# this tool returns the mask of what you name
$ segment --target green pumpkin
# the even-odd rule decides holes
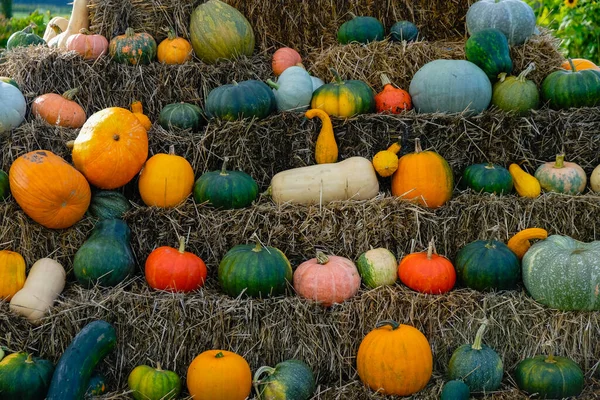
[[[0,81],[7,83],[11,85],[20,90],[20,88],[15,80],[11,78],[7,77],[0,77]]]
[[[22,30],[14,33],[8,38],[6,45],[6,49],[9,50],[13,49],[17,47],[23,47],[39,45],[46,45],[46,42],[42,38],[35,34],[31,25],[26,27]]]
[[[177,398],[180,394],[182,385],[180,377],[174,372],[161,369],[160,364],[155,368],[145,365],[137,366],[130,374],[128,378],[128,387],[132,392],[132,396],[137,400],[168,400]]]
[[[467,60],[474,63],[484,71],[492,83],[497,81],[498,77],[501,73],[510,74],[513,68],[508,41],[506,37],[500,30],[491,28],[479,31],[475,33],[466,41],[465,48],[465,52]]]
[[[529,248],[522,260],[523,270],[522,276],[525,287],[533,299],[542,304],[551,308],[561,310],[571,310],[600,311],[600,303],[600,240],[587,243],[580,242],[567,236],[551,235],[547,239],[537,242]]]
[[[254,50],[255,39],[252,27],[246,18],[235,8],[218,0],[210,0],[198,6],[191,15],[190,30],[190,40],[196,55],[205,63],[213,64],[220,59],[235,59],[242,55],[251,56]]]
[[[517,257],[504,243],[493,240],[488,241],[478,240],[467,245],[460,250],[456,256],[455,265],[457,270],[457,274],[463,285],[472,289],[480,291],[484,291],[492,289],[501,290],[511,290],[516,288],[520,275],[520,263]]]
[[[92,375],[89,381],[88,388],[86,391],[85,397],[88,398],[88,397],[101,396],[107,392],[106,380],[104,376],[98,373],[94,373],[96,374]]]
[[[365,44],[370,42],[383,40],[385,33],[382,23],[376,18],[368,16],[356,16],[352,15],[352,19],[342,24],[339,29],[337,35],[338,42],[342,44],[347,44],[352,42],[356,42]]]
[[[485,163],[472,165],[466,168],[463,174],[463,181],[468,187],[477,192],[482,192],[498,194],[509,194],[513,189],[513,180],[509,171],[504,167],[491,163]]]
[[[1,170],[0,169],[0,201],[5,200],[10,195],[10,191],[9,178],[7,173]]]
[[[584,385],[584,376],[583,372],[577,363],[566,357],[554,356],[551,354],[547,356],[541,355],[525,359],[518,364],[515,370],[515,380],[519,389],[531,394],[536,394],[536,398],[549,399],[560,399],[577,396],[583,391]]]
[[[279,363],[273,368],[265,366],[258,369],[255,373],[253,383],[259,400],[289,399],[290,400],[308,400],[312,398],[316,388],[315,381],[311,368],[302,361],[293,359]],[[263,378],[260,377],[266,374]]]
[[[449,362],[448,371],[449,378],[453,380],[461,379],[469,388],[471,392],[490,392],[496,390],[500,387],[504,372],[502,359],[499,356],[493,349],[482,343],[482,337],[487,325],[487,321],[485,321],[478,330],[474,343],[461,345],[453,353]]]
[[[542,83],[541,90],[543,100],[549,103],[550,108],[558,110],[563,109],[585,107],[594,107],[600,104],[600,71],[590,69],[577,71],[571,59],[569,59],[571,66],[571,70],[559,70],[552,73],[545,78]]]
[[[205,110],[208,118],[216,118],[228,121],[234,121],[240,119],[256,117],[258,119],[262,119],[273,113],[276,109],[276,103],[274,95],[270,87],[261,81],[253,80],[247,80],[239,83],[235,82],[231,84],[224,85],[211,90],[206,100]]]
[[[395,256],[388,250],[384,248],[377,248],[365,252],[360,255],[356,264],[362,280],[368,288],[374,288],[385,285],[392,285],[396,282],[398,275],[398,263]]]
[[[201,126],[205,125],[206,122],[201,108],[192,104],[182,102],[178,103],[167,104],[161,111],[158,122],[166,131],[174,127],[180,129],[190,129],[193,131],[197,131]]]
[[[440,400],[470,400],[470,390],[468,386],[461,380],[452,380],[445,383],[442,389]]]
[[[245,296],[258,297],[277,296],[285,293],[288,283],[292,281],[293,276],[291,266],[287,258],[279,249],[272,247],[263,247],[258,243],[254,245],[237,245],[227,252],[220,263],[218,271],[219,282],[224,292],[233,297],[238,297],[243,291]]]
[[[48,391],[54,370],[54,365],[50,361],[39,358],[23,352],[8,354],[0,363],[0,400],[44,400]]]
[[[146,33],[137,33],[131,28],[127,28],[125,34],[112,38],[109,44],[109,53],[113,60],[118,63],[128,65],[145,65],[149,64],[155,59],[157,52],[157,46],[156,42],[152,36]]]
[[[196,202],[201,203],[207,202],[214,207],[225,209],[234,209],[247,207],[251,205],[258,195],[258,186],[255,180],[249,175],[242,171],[230,171],[226,170],[226,165],[228,158],[226,157],[221,170],[208,172],[199,177],[196,181],[193,188],[193,195]]]
[[[418,29],[414,23],[407,21],[398,21],[391,27],[390,32],[392,41],[404,41],[411,42],[417,40],[419,33]]]
[[[98,222],[94,228],[91,235],[83,244],[74,256],[73,265],[74,274],[81,285],[88,288],[97,284],[104,287],[115,286],[134,273],[135,261],[130,245],[131,231],[127,224],[119,219],[105,219]]]
[[[505,77],[501,76],[500,80],[493,85],[492,104],[502,110],[509,112],[514,112],[519,116],[524,116],[528,114],[530,110],[538,109],[540,101],[539,91],[535,82],[526,79],[526,77],[534,68],[534,64],[532,63],[516,77],[512,76]]]
[[[331,69],[331,71],[334,76],[334,82],[320,86],[313,94],[311,102],[311,108],[315,108],[323,110],[330,116],[347,118],[360,114],[374,113],[375,109],[375,99],[373,91],[365,82],[358,80],[343,80],[335,70]]]
[[[124,195],[115,191],[102,190],[95,192],[92,196],[90,204],[88,208],[88,213],[92,216],[99,219],[122,219],[124,214],[131,209],[130,203]]]
[[[501,30],[506,36],[510,45],[518,45],[522,44],[530,37],[534,34],[536,26],[536,17],[534,11],[526,2],[518,0],[480,0],[473,3],[469,9],[466,16],[466,23],[468,32],[472,35],[482,30],[490,28],[495,28]]]

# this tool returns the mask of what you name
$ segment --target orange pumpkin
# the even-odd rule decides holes
[[[440,294],[448,292],[454,287],[456,280],[456,272],[452,263],[446,258],[435,253],[434,243],[433,238],[429,244],[427,252],[412,253],[404,257],[401,261],[398,268],[398,276],[403,283],[410,288],[416,291],[429,294]]]
[[[311,259],[304,262],[296,269],[293,276],[294,288],[301,297],[317,301],[327,308],[336,303],[340,303],[348,299],[356,294],[360,287],[361,281],[359,273],[354,263],[350,260],[346,258],[337,256],[328,256],[319,251],[316,258]]]
[[[26,278],[26,266],[23,257],[18,253],[7,250],[2,250],[0,253],[0,299],[9,300],[19,291],[23,288]]]
[[[591,61],[587,60],[588,59],[574,58],[576,59],[571,59],[577,71],[589,69],[597,70],[600,71],[600,67]],[[565,69],[566,70],[571,70],[571,66],[568,59],[562,63],[561,68]]]
[[[83,108],[77,103],[73,99],[80,90],[76,88],[67,91],[62,96],[57,94],[52,93],[41,95],[34,99],[32,106],[32,112],[34,116],[41,118],[50,124],[65,127],[78,129],[82,127],[86,120],[86,114]]]
[[[36,222],[50,229],[62,229],[72,226],[83,217],[91,201],[91,191],[88,183],[82,174],[60,157],[47,150],[38,150],[23,155],[16,159],[10,167],[9,176],[10,189],[16,201],[26,214]]]
[[[147,131],[151,129],[152,125],[151,121],[150,120],[143,112],[143,106],[141,102],[139,101],[133,101],[130,107],[132,112],[142,125]]]
[[[168,37],[159,44],[157,50],[157,58],[159,62],[172,65],[183,64],[192,58],[193,49],[189,41],[181,37],[177,36],[173,28],[169,29]]]
[[[433,360],[430,344],[425,336],[417,329],[411,326],[399,324],[394,321],[382,321],[377,324],[375,329],[366,335],[359,347],[356,360],[357,364],[357,371],[362,382],[373,390],[385,395],[409,396],[422,390],[427,384],[432,376]]]
[[[132,112],[119,107],[112,107],[100,111],[92,115],[81,129],[75,141],[71,144],[73,149],[72,154],[73,162],[76,168],[81,171],[90,183],[101,189],[113,189],[123,186],[139,173],[147,158],[148,152],[148,138],[146,130]]]
[[[139,182],[139,191],[143,201],[148,206],[155,206],[167,208],[174,207],[183,201],[191,194],[194,183],[194,172],[189,162],[184,158],[174,154],[174,146],[171,144],[169,154],[156,154],[147,161],[140,175]]]
[[[296,50],[286,47],[277,50],[274,54],[272,58],[272,68],[275,75],[278,76],[282,74],[286,69],[292,66],[302,66],[302,59],[300,55]]]
[[[69,36],[66,43],[67,50],[77,52],[86,60],[95,60],[107,53],[109,44],[107,39],[103,36],[98,34],[94,34],[85,28],[81,28],[79,33]]]
[[[452,171],[446,160],[438,154],[432,151],[422,151],[420,141],[417,137],[415,144],[415,152],[403,156],[399,159],[398,168],[392,177],[392,195],[416,202],[424,207],[435,208],[440,207],[451,198],[454,184],[453,175]]]
[[[412,107],[411,96],[407,91],[394,87],[387,75],[381,73],[381,81],[383,86],[383,90],[375,96],[375,102],[376,112],[381,113],[386,112],[390,112],[393,114],[398,114],[405,110],[410,110]]]
[[[202,353],[195,358],[190,365],[187,372],[187,385],[189,393],[195,400],[244,400],[250,395],[252,384],[252,379],[250,367],[246,360],[238,354],[224,350],[209,350]]]

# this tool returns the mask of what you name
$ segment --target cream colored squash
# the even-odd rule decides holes
[[[12,298],[10,302],[10,310],[25,317],[32,322],[36,322],[46,314],[62,291],[65,285],[66,275],[65,271],[61,264],[50,258],[42,258],[33,264],[23,287]]]
[[[71,36],[79,33],[81,29],[89,29],[89,15],[87,7],[88,0],[73,0],[73,7],[67,28],[59,36],[57,44],[58,48],[62,49],[66,49],[67,39]]]
[[[379,183],[371,161],[361,157],[352,157],[340,162],[315,165],[283,171],[277,174],[272,178],[270,190],[273,200],[277,203],[289,202],[303,204],[323,204],[337,200],[362,200],[374,198],[379,192]]]
[[[590,185],[592,190],[597,193],[600,193],[600,165],[598,165],[593,171],[590,178]]]
[[[64,32],[68,26],[69,20],[63,17],[55,17],[50,20],[46,26],[45,32],[42,38],[48,43],[52,39],[58,35],[56,33],[51,27],[52,24],[58,25],[58,27]]]

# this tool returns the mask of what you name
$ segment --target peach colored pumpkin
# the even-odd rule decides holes
[[[68,51],[75,51],[81,55],[86,60],[95,60],[108,52],[108,40],[103,36],[98,34],[94,34],[83,27],[78,33],[68,37],[66,45]]]
[[[53,125],[77,129],[82,127],[86,120],[86,114],[83,108],[72,99],[77,95],[79,88],[69,90],[62,95],[52,93],[44,94],[35,98],[32,107],[32,114],[43,119],[50,124]]]
[[[272,58],[272,68],[275,75],[278,76],[282,74],[288,67],[295,66],[302,66],[302,59],[300,55],[296,50],[286,47],[277,50],[274,54]]]

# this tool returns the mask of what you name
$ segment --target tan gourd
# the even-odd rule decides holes
[[[68,26],[69,20],[63,17],[54,17],[47,23],[43,38],[48,44],[50,40],[57,36],[56,30],[52,27],[54,25],[59,27],[61,32],[66,30]]]
[[[13,296],[10,303],[10,310],[25,317],[30,321],[35,323],[42,318],[51,307],[64,288],[65,284],[66,274],[64,269],[59,263],[52,259],[48,258],[42,258],[33,264],[28,276],[22,289]]]
[[[284,171],[277,174],[272,178],[271,185],[269,189],[273,199],[277,203],[288,202],[302,204],[323,204],[337,200],[362,200],[374,198],[379,192],[379,183],[371,161],[362,157],[352,157],[337,163],[322,164],[298,168]]]
[[[530,240],[533,239],[538,239],[542,240],[548,238],[548,233],[545,229],[539,228],[529,228],[521,231],[516,234],[509,240],[507,244],[508,248],[516,254],[519,259],[522,259],[525,254],[531,245]]]
[[[59,36],[57,46],[61,49],[67,49],[67,41],[69,37],[79,33],[81,29],[89,29],[89,15],[87,7],[88,0],[73,0],[73,7],[67,28]]]
[[[520,166],[514,163],[509,166],[509,171],[513,179],[513,182],[515,189],[520,196],[524,197],[535,198],[539,196],[541,192],[541,187],[539,181],[533,176],[522,170]]]
[[[332,124],[328,114],[322,110],[318,109],[310,109],[305,114],[306,117],[310,119],[317,117],[322,121],[322,127],[316,142],[315,151],[315,159],[317,164],[333,163],[337,162],[338,156],[338,147],[336,143]]]
[[[600,193],[600,165],[598,165],[593,171],[590,178],[590,184],[592,191],[597,192],[595,193]]]

